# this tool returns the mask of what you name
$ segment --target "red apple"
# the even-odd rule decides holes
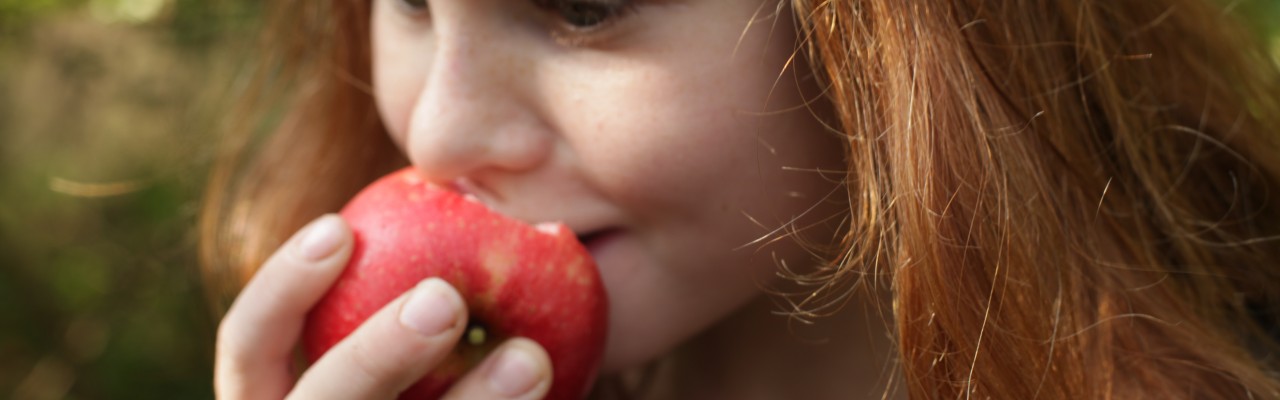
[[[426,181],[409,168],[375,181],[346,205],[341,214],[354,231],[355,245],[351,260],[337,282],[309,314],[303,340],[304,349],[312,363],[351,332],[376,311],[427,277],[440,277],[455,287],[466,301],[469,312],[469,330],[444,362],[402,394],[400,398],[437,398],[506,338],[518,336],[536,340],[549,354],[553,368],[553,381],[547,399],[581,398],[594,380],[603,353],[607,326],[607,298],[593,259],[568,228],[561,224],[533,226],[496,213],[480,203]]]

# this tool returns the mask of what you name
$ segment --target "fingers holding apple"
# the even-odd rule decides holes
[[[445,399],[539,399],[546,395],[550,387],[551,381],[548,355],[536,342],[523,338],[515,338],[509,340],[497,348],[485,361],[464,377],[445,395]]]
[[[438,278],[429,278],[382,308],[316,361],[301,378],[289,397],[300,399],[394,398],[403,392],[429,371],[439,367],[454,349],[465,329],[467,314],[463,300],[449,284]],[[516,338],[486,364],[499,366],[479,369],[484,378],[471,378],[472,374],[450,390],[450,396],[468,393],[483,394],[482,398],[525,399],[540,399],[550,386],[551,367],[545,354],[537,344]]]
[[[296,378],[289,369],[307,311],[319,300],[340,274],[352,250],[351,233],[344,221],[335,214],[319,218],[300,231],[266,261],[241,292],[219,325],[217,335],[214,388],[218,398],[244,399],[249,398],[282,398],[294,385]]]
[[[457,390],[470,391],[503,386],[471,384],[485,379],[463,376],[483,376],[505,371],[518,376],[536,361],[549,359],[552,370],[547,399],[571,399],[581,397],[593,381],[603,353],[607,322],[607,298],[593,260],[571,231],[559,224],[542,224],[536,227],[492,212],[483,205],[421,179],[412,169],[403,170],[375,182],[354,198],[341,213],[351,226],[355,241],[351,259],[337,282],[311,311],[304,334],[304,349],[314,361],[342,348],[339,343],[399,295],[429,277],[439,278],[456,288],[468,316],[456,346],[404,393],[401,398],[438,398],[462,378]]]

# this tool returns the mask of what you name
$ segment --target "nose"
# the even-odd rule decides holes
[[[408,159],[430,180],[442,182],[464,177],[475,178],[488,173],[525,171],[533,169],[545,162],[552,150],[554,140],[534,101],[536,84],[530,72],[531,56],[515,46],[518,42],[504,40],[501,27],[490,25],[437,23],[436,41],[427,74],[412,112],[405,145]]]

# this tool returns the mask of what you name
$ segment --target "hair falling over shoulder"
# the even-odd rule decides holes
[[[798,279],[824,283],[796,305],[799,312],[827,310],[873,276],[891,293],[903,387],[913,398],[1280,398],[1278,327],[1280,319],[1280,74],[1254,38],[1212,0],[950,0],[791,0],[801,31],[800,48],[824,83],[848,148],[849,224],[830,264]],[[225,301],[285,238],[312,218],[338,208],[364,184],[404,163],[381,126],[369,91],[369,1],[275,1],[260,61],[212,174],[202,216],[201,256],[216,305]]]
[[[904,388],[913,398],[1280,398],[1276,334],[1280,306],[1280,74],[1255,39],[1215,3],[1203,0],[1092,1],[1088,0],[820,1],[794,0],[804,48],[825,84],[847,140],[851,229],[843,238],[841,256],[809,279],[829,280],[800,310],[820,308],[867,274],[888,278]]]

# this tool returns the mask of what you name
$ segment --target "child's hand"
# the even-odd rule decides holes
[[[319,218],[294,236],[266,262],[235,301],[219,327],[216,353],[215,392],[222,399],[346,399],[393,398],[434,368],[455,347],[466,324],[467,313],[461,297],[451,286],[439,279],[427,279],[383,308],[343,341],[322,356],[295,382],[292,357],[308,311],[334,282],[352,252],[352,236],[343,219],[332,215]],[[447,398],[541,398],[550,387],[551,364],[544,350],[533,341],[515,338],[502,345],[491,357],[455,385]]]

